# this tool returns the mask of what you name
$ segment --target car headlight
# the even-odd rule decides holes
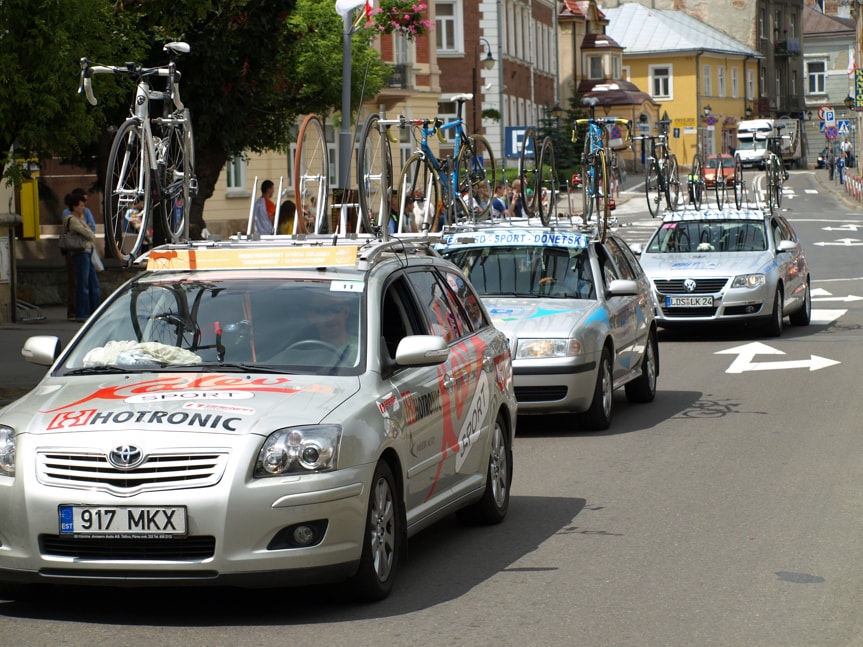
[[[522,339],[518,341],[516,353],[516,359],[530,359],[564,357],[574,357],[582,354],[583,348],[579,340],[573,339]]]
[[[14,429],[7,426],[0,425],[0,475],[15,476],[15,471],[16,442]]]
[[[756,288],[762,286],[766,283],[766,278],[764,274],[749,274],[745,275],[740,275],[735,277],[732,283],[732,288]]]
[[[341,427],[337,425],[316,425],[276,430],[267,438],[257,457],[254,473],[255,478],[262,478],[289,474],[330,471],[335,469],[341,432]]]

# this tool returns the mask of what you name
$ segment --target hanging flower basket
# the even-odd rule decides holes
[[[422,14],[427,8],[426,4],[418,3],[408,0],[381,0],[380,5],[366,10],[367,21],[365,27],[380,34],[388,34],[397,33],[412,41],[429,31],[433,25],[432,21],[425,19]]]

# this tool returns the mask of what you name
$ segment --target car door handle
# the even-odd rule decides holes
[[[448,391],[452,391],[455,385],[455,381],[453,377],[446,373],[443,378],[443,384],[444,388]]]

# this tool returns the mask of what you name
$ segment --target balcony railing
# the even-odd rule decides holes
[[[799,39],[792,38],[774,42],[774,54],[784,56],[793,56],[801,54],[801,48]]]

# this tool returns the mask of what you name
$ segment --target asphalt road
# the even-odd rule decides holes
[[[631,406],[617,393],[612,429],[599,435],[581,432],[566,418],[521,418],[515,446],[515,478],[510,513],[503,526],[465,529],[451,518],[415,537],[394,595],[379,604],[355,606],[333,588],[265,591],[48,591],[34,601],[0,603],[3,644],[124,645],[399,645],[760,646],[854,646],[863,644],[863,442],[857,405],[863,334],[863,291],[861,210],[835,198],[809,171],[793,172],[782,206],[804,241],[813,278],[814,322],[771,340],[748,328],[662,333],[660,343],[661,372],[656,402]],[[619,231],[631,241],[643,240],[657,223],[647,216],[638,193],[618,209]],[[747,371],[728,372],[745,345],[761,342]],[[815,371],[801,363],[814,355],[837,362]]]

